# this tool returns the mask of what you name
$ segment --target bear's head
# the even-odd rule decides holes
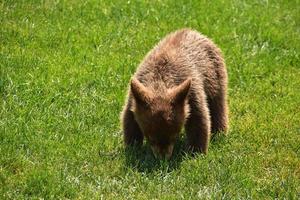
[[[155,91],[146,87],[136,79],[132,79],[130,90],[133,97],[133,104],[131,109],[140,128],[150,145],[156,157],[169,159],[172,154],[174,145],[178,137],[186,119],[189,113],[188,96],[191,84],[190,78],[179,85],[169,89]]]

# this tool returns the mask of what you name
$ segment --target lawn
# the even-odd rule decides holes
[[[44,198],[49,199],[273,199],[300,199],[300,4],[299,0],[257,1],[222,0],[210,1],[170,1],[129,1],[115,0],[111,1],[79,0],[62,1],[58,0],[0,0],[0,185],[0,199]],[[208,155],[192,156],[183,152],[181,147],[184,142],[184,133],[176,147],[174,157],[169,161],[160,161],[155,159],[147,145],[140,149],[124,150],[119,118],[129,81],[137,66],[147,52],[166,34],[183,27],[191,27],[210,37],[222,49],[228,67],[229,79],[230,129],[227,137],[218,136],[211,142]]]

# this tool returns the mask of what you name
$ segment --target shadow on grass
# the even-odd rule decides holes
[[[154,171],[159,169],[161,171],[170,172],[179,167],[186,153],[184,151],[184,140],[180,139],[176,144],[174,148],[173,154],[170,160],[162,160],[155,158],[149,145],[147,144],[140,147],[137,146],[133,147],[127,147],[125,150],[125,162],[126,166],[132,168],[136,169],[140,172],[150,173]]]
[[[183,160],[187,158],[192,158],[200,154],[193,154],[190,152],[186,151],[185,144],[185,138],[183,137],[176,143],[173,154],[170,160],[160,160],[155,158],[149,145],[147,144],[140,147],[137,146],[133,147],[127,147],[125,150],[125,162],[126,166],[131,168],[136,169],[140,172],[150,173],[156,170],[164,171],[166,172],[170,172],[178,168]],[[222,144],[225,140],[226,136],[222,132],[214,135],[211,139],[210,145],[213,149],[217,148],[221,148]]]
[[[210,141],[210,146],[213,147],[220,147],[221,149],[222,144],[225,144],[223,143],[227,141],[226,140],[227,136],[223,133],[216,133],[212,135]]]
[[[175,145],[174,149],[173,154],[170,160],[162,160],[155,158],[149,145],[147,144],[140,147],[138,146],[123,148],[115,151],[109,152],[104,151],[99,149],[99,156],[103,158],[111,159],[118,158],[125,156],[125,165],[126,167],[138,170],[140,172],[149,173],[153,172],[157,170],[167,172],[171,172],[179,167],[183,160],[188,159],[193,159],[196,155],[196,158],[200,154],[194,154],[186,150],[185,137],[181,137]],[[221,133],[213,135],[210,142],[209,152],[217,149],[222,148],[225,142],[228,142],[225,135]]]

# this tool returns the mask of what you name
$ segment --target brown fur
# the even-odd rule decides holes
[[[226,133],[228,126],[227,83],[227,73],[224,61],[222,57],[221,52],[212,41],[195,31],[188,29],[183,29],[170,34],[163,39],[147,55],[139,66],[131,81],[128,97],[121,116],[124,134],[124,140],[126,145],[139,144],[143,144],[143,138],[146,137],[156,155],[169,158],[172,154],[173,146],[183,125],[185,126],[188,145],[191,150],[207,153],[210,134],[221,131]]]

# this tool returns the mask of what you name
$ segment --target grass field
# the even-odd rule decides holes
[[[49,199],[253,199],[300,199],[300,0],[256,1],[223,0],[211,1],[124,1],[36,0],[5,0],[0,3],[0,199],[44,198]],[[207,156],[200,155],[193,157],[182,152],[183,139],[177,143],[174,157],[169,161],[156,161],[147,145],[140,150],[124,151],[120,129],[119,116],[124,100],[129,79],[145,54],[166,34],[182,27],[191,27],[213,39],[223,51],[229,71],[230,129],[228,137],[218,137],[212,142]]]

